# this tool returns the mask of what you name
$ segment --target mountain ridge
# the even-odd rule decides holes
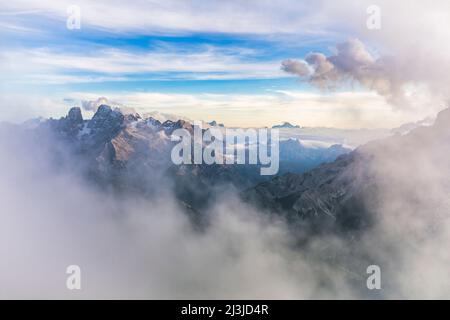
[[[152,117],[143,118],[138,113],[130,112],[123,114],[119,108],[112,108],[107,105],[100,105],[91,119],[83,119],[81,109],[77,107],[71,108],[66,116],[59,119],[42,120],[33,127],[25,126],[31,137],[36,132],[42,142],[47,137],[52,137],[50,144],[51,153],[62,159],[66,157],[77,159],[83,166],[84,174],[106,186],[112,185],[122,191],[141,192],[150,195],[157,193],[162,185],[174,190],[178,198],[194,207],[202,207],[208,205],[212,190],[227,185],[235,189],[242,190],[267,179],[259,174],[260,165],[174,165],[170,157],[171,151],[176,142],[171,140],[171,134],[177,129],[183,128],[193,133],[193,124],[183,119],[160,121]],[[332,161],[338,156],[351,150],[338,145],[321,148],[310,148],[305,146],[297,139],[280,141],[280,173],[289,171],[303,172],[323,162]],[[61,155],[63,150],[68,150],[68,155]],[[209,125],[220,125],[212,121]]]
[[[265,211],[275,212],[297,221],[305,227],[320,231],[331,230],[335,231],[362,230],[372,224],[376,215],[375,203],[380,192],[385,184],[389,184],[392,173],[388,168],[402,166],[416,170],[420,170],[421,162],[413,157],[418,154],[416,146],[418,140],[424,145],[419,156],[434,160],[437,165],[442,165],[443,169],[450,164],[448,159],[434,159],[434,154],[439,154],[441,149],[446,150],[450,147],[449,143],[450,131],[450,107],[439,113],[434,124],[429,127],[419,127],[404,135],[399,135],[367,143],[348,154],[339,156],[334,162],[322,164],[308,172],[300,174],[290,173],[276,177],[269,181],[261,183],[244,191],[241,195],[244,200]]]

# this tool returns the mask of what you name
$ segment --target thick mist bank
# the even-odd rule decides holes
[[[13,141],[10,135],[7,140],[2,139],[1,175],[0,186],[3,208],[1,214],[0,235],[2,298],[267,298],[293,298],[332,297],[336,295],[351,295],[341,272],[307,259],[302,252],[297,251],[283,221],[262,216],[229,194],[209,210],[209,226],[203,231],[196,230],[174,197],[168,193],[156,200],[149,201],[138,197],[117,199],[107,190],[99,190],[81,177],[76,164],[66,163],[62,169],[54,170],[53,161],[47,154],[42,141],[40,145],[25,145],[24,139]],[[66,267],[73,264],[79,265],[82,272],[82,291],[74,292],[66,289]],[[316,277],[328,279],[325,284]]]
[[[321,298],[449,298],[448,252],[450,232],[448,216],[449,167],[448,120],[444,113],[433,128],[422,128],[405,138],[397,137],[364,146],[358,151],[370,155],[371,165],[363,168],[377,186],[375,214],[375,224],[357,237],[351,234],[341,237],[332,234],[313,238],[299,247],[297,241],[303,230],[293,230],[281,216],[263,214],[249,205],[241,202],[235,194],[226,191],[207,211],[208,225],[200,230],[193,225],[181,203],[168,191],[161,191],[158,197],[122,196],[97,186],[80,174],[85,166],[61,147],[57,166],[47,147],[51,140],[30,141],[26,133],[17,135],[5,130],[0,134],[0,191],[3,208],[0,214],[1,298],[277,298],[298,299]],[[75,264],[80,266],[82,273],[82,291],[69,291],[66,287],[66,266]],[[382,273],[382,290],[368,290],[366,286],[366,267],[371,264],[380,265]]]

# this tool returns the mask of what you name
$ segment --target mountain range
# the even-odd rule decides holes
[[[75,160],[83,175],[94,181],[103,188],[111,188],[120,193],[143,194],[150,197],[158,195],[163,190],[172,190],[181,202],[191,208],[201,210],[213,202],[220,190],[227,189],[241,191],[263,181],[270,179],[270,177],[260,175],[260,165],[222,165],[218,164],[174,165],[171,160],[170,155],[175,142],[171,141],[171,135],[176,129],[183,128],[193,133],[193,125],[190,121],[172,118],[161,121],[149,115],[144,117],[134,112],[124,112],[119,108],[112,108],[107,105],[100,105],[91,119],[83,119],[81,109],[76,107],[69,110],[67,116],[57,119],[35,119],[14,127],[27,140],[46,145],[56,164],[62,166],[67,159]],[[280,174],[291,172],[301,173],[311,169],[322,163],[332,161],[351,150],[338,144],[327,147],[309,147],[302,144],[297,138],[280,140]],[[203,126],[225,127],[213,121]]]
[[[285,217],[295,226],[314,232],[335,232],[358,231],[371,226],[377,213],[376,205],[380,197],[380,190],[385,190],[400,170],[419,171],[422,164],[414,159],[422,159],[438,154],[437,150],[448,148],[450,108],[440,112],[433,126],[420,126],[405,134],[396,134],[388,138],[372,141],[352,151],[340,145],[319,148],[305,146],[299,139],[291,138],[280,141],[280,172],[274,177],[260,176],[259,165],[222,165],[218,164],[174,165],[169,157],[175,142],[171,141],[173,131],[180,128],[193,132],[193,124],[185,120],[166,120],[162,122],[152,117],[143,118],[138,113],[126,113],[101,104],[91,119],[84,119],[79,108],[73,107],[64,118],[56,119],[39,119],[19,125],[1,124],[2,135],[18,136],[39,145],[50,154],[55,167],[76,163],[76,170],[103,189],[112,190],[118,194],[136,194],[153,197],[169,191],[174,193],[182,206],[189,212],[198,214],[216,201],[224,191],[229,190],[240,193],[242,199],[263,211]],[[445,166],[447,162],[441,159],[435,163]],[[393,166],[396,171],[389,171]],[[212,121],[211,126],[218,125]],[[403,167],[397,168],[399,162]]]

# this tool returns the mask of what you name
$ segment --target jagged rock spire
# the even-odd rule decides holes
[[[70,109],[68,114],[67,119],[73,123],[74,123],[78,124],[83,122],[83,118],[81,113],[81,109],[78,107],[74,107]]]

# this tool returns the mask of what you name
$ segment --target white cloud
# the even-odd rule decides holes
[[[312,84],[322,89],[335,89],[345,85],[349,82],[356,82],[368,89],[376,91],[380,95],[385,97],[390,104],[396,107],[412,107],[418,99],[418,94],[422,93],[430,88],[434,88],[434,75],[417,77],[416,70],[421,67],[411,63],[403,63],[404,56],[381,56],[377,58],[372,55],[361,41],[357,39],[348,39],[347,41],[337,44],[335,53],[326,57],[323,53],[314,52],[307,54],[304,61],[292,60],[284,60],[281,67],[285,72],[297,75]],[[446,88],[444,93],[450,98],[450,93]]]
[[[450,41],[450,2],[437,0],[430,4],[420,1],[411,1],[406,5],[400,2],[381,0],[376,3],[381,9],[381,30],[370,30],[366,28],[367,7],[373,3],[369,1],[320,1],[314,2],[284,1],[273,3],[258,1],[215,1],[206,3],[202,1],[179,2],[173,1],[134,1],[130,3],[115,1],[81,1],[76,2],[82,9],[82,30],[93,28],[130,35],[139,34],[162,34],[166,36],[195,33],[232,33],[240,39],[263,39],[280,43],[280,47],[299,47],[306,35],[320,42],[324,39],[350,37],[361,39],[367,47],[367,52],[373,57],[392,56],[395,63],[389,64],[393,74],[410,82],[403,88],[404,94],[413,105],[410,111],[391,111],[385,103],[373,98],[366,101],[353,101],[345,108],[350,113],[337,116],[335,107],[340,103],[319,107],[313,121],[310,115],[305,116],[305,110],[326,99],[317,99],[314,103],[299,101],[295,112],[275,116],[275,120],[282,116],[298,118],[300,123],[305,123],[299,116],[304,116],[311,124],[323,123],[325,110],[331,111],[326,118],[334,120],[328,125],[349,126],[381,125],[386,126],[419,119],[442,109],[449,100]],[[2,81],[28,81],[42,83],[62,83],[129,79],[128,74],[151,73],[156,77],[160,73],[171,73],[171,77],[182,77],[190,79],[202,79],[269,78],[282,76],[278,61],[259,62],[255,59],[242,59],[256,53],[240,51],[228,52],[217,49],[207,49],[188,52],[179,48],[159,51],[135,53],[113,49],[88,50],[80,54],[41,49],[36,51],[2,48],[0,59]],[[61,28],[65,28],[66,8],[72,1],[45,1],[35,2],[20,0],[0,4],[5,23],[11,24],[10,17],[21,14],[32,22],[61,22]],[[255,119],[254,110],[263,110],[272,116],[261,104],[293,105],[292,98],[269,97],[263,96],[266,101],[260,102],[259,98],[243,100],[230,97],[214,105],[230,119],[235,115],[231,110],[239,106],[252,105],[239,121],[254,123],[266,122]],[[309,56],[315,61],[335,55],[328,52],[323,55]],[[81,72],[75,75],[65,72],[69,67]],[[365,110],[376,110],[384,115],[371,112],[365,114]],[[50,33],[61,33],[61,30],[49,30]],[[303,54],[285,58],[302,58]],[[373,121],[360,121],[372,117]]]
[[[82,26],[92,27],[115,32],[134,32],[150,34],[175,34],[197,32],[241,33],[254,34],[291,33],[312,35],[325,33],[324,29],[317,27],[327,24],[327,20],[312,6],[295,1],[277,1],[276,3],[259,1],[206,1],[194,0],[185,2],[168,0],[160,1],[147,1],[139,0],[131,2],[126,2],[115,0],[100,0],[96,1],[82,0],[75,1],[69,0],[54,1],[48,0],[38,1],[22,0],[2,4],[1,7],[4,12],[17,13],[34,11],[47,18],[51,17],[65,22],[67,16],[66,9],[69,5],[77,4],[81,10]]]
[[[157,50],[149,52],[136,53],[110,48],[94,50],[90,53],[74,54],[66,52],[59,52],[43,48],[39,49],[7,50],[0,53],[0,70],[2,70],[3,77],[16,79],[21,82],[38,82],[53,83],[84,82],[117,81],[130,80],[133,75],[144,74],[153,79],[166,79],[170,78],[181,79],[230,79],[275,78],[285,76],[279,69],[277,60],[269,61],[243,61],[249,57],[242,54],[242,48],[224,49],[208,46],[203,46],[189,52],[172,47],[167,47],[162,50]],[[87,75],[73,74],[75,72],[87,72]]]
[[[394,111],[386,101],[374,92],[338,92],[329,94],[313,93],[298,91],[274,91],[261,94],[182,94],[151,92],[136,92],[124,93],[104,92],[100,93],[78,92],[71,93],[67,97],[76,101],[94,101],[100,96],[104,96],[116,102],[132,108],[142,114],[154,110],[176,114],[189,118],[208,121],[215,120],[222,122],[229,126],[269,126],[287,121],[311,127],[366,128],[394,127],[406,122],[426,117],[428,114],[402,112]]]
[[[0,91],[0,121],[5,121],[15,123],[19,123],[32,118],[43,117],[50,117],[58,118],[67,114],[68,108],[70,105],[55,97],[32,93],[24,94],[20,92],[4,92]]]
[[[81,106],[83,101],[102,101],[101,97],[105,97],[115,105],[120,105],[132,108],[141,114],[156,111],[178,115],[189,119],[210,121],[215,120],[230,126],[254,127],[269,126],[287,121],[309,127],[362,128],[388,128],[397,127],[403,123],[416,121],[434,115],[428,108],[412,112],[408,110],[395,110],[380,96],[373,92],[354,92],[350,91],[325,94],[318,92],[311,92],[278,90],[257,94],[192,94],[152,92],[136,92],[120,93],[108,91],[102,92],[76,92],[68,93],[63,96],[57,94],[49,95],[30,94],[26,95],[15,92],[4,92],[0,99],[0,121],[20,122],[38,116],[58,118],[65,115],[69,107],[76,105]],[[83,110],[84,116],[88,117],[92,116],[92,111]]]
[[[311,73],[310,68],[309,68],[307,63],[303,61],[300,61],[288,59],[283,61],[282,60],[282,65],[281,67],[283,71],[300,76],[301,77],[307,76]]]

